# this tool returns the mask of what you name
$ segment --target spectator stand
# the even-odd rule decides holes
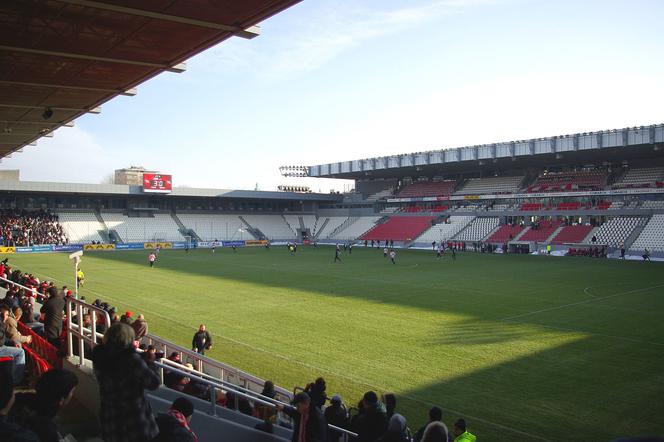
[[[195,370],[217,379],[254,392],[261,392],[266,381],[233,367],[200,354],[194,351],[177,345],[169,341],[153,335],[149,334],[141,340],[142,344],[153,346],[167,356],[174,352],[180,354],[180,360],[184,363],[191,363]],[[288,390],[277,386],[275,386],[276,396],[287,403],[293,398]]]
[[[255,404],[275,410],[280,406],[288,407],[292,397],[289,391],[275,386],[277,396],[273,399],[260,395],[265,381],[227,365],[211,359],[152,335],[147,335],[142,342],[152,344],[165,353],[178,352],[183,363],[191,362],[198,368],[193,368],[162,358],[155,362],[163,385],[165,370],[178,374],[207,386],[211,393],[209,397],[210,407],[209,415],[228,419],[228,413],[232,413],[237,423],[255,424],[253,417],[243,418],[238,410],[238,399],[243,398]],[[67,352],[69,358],[78,359],[78,366],[85,365],[83,348],[87,345],[92,347],[99,342],[103,334],[81,325],[71,317],[83,318],[83,313],[88,313],[93,317],[91,324],[95,324],[98,315],[103,315],[104,320],[110,321],[108,313],[102,309],[69,297],[66,308],[67,318]],[[232,394],[236,402],[234,410],[232,406],[227,410],[217,404],[216,390]],[[358,435],[342,428],[329,427],[344,434],[344,441]],[[78,355],[73,354],[75,347],[79,349]],[[225,410],[222,417],[218,413],[223,409]],[[279,432],[288,430],[280,428]],[[196,400],[195,395],[191,400]]]
[[[226,393],[231,392],[235,401],[234,410],[238,410],[238,402],[241,397],[257,405],[273,409],[276,416],[279,406],[290,407],[290,398],[286,401],[271,398],[261,395],[261,394],[215,378],[199,371],[178,363],[163,358],[155,362],[155,366],[159,369],[161,378],[163,383],[164,375],[164,371],[169,371],[186,377],[194,381],[207,385],[212,393],[209,398],[210,406],[210,415],[217,416],[219,411],[224,408],[217,403],[216,391],[219,390]],[[357,436],[357,434],[349,430],[328,424],[328,428],[339,432],[343,434],[343,441],[346,442]]]

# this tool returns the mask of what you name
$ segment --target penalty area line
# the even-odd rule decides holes
[[[620,296],[651,290],[657,288],[664,287],[664,283],[659,285],[626,291],[602,297],[594,297],[594,298],[558,306],[529,312],[499,319],[501,321],[509,321],[520,318],[535,315],[542,313],[559,310],[579,305],[588,304],[597,301],[609,299]]]

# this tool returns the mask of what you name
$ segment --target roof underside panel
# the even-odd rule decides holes
[[[0,3],[0,124],[0,158],[18,149],[148,79],[177,65],[208,48],[299,2],[300,0],[137,0],[124,1],[81,0],[5,0]],[[51,108],[53,115],[46,120],[43,116],[45,108]]]

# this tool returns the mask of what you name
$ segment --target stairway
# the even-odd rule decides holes
[[[105,222],[102,217],[99,209],[95,209],[94,214],[103,229],[98,231],[98,234],[102,237],[103,242],[107,243],[116,242],[122,242],[116,231],[117,238],[121,241],[113,241],[113,238]]]
[[[186,227],[181,221],[173,209],[170,213],[171,217],[178,227],[178,230],[183,237],[183,238],[190,237],[194,241],[200,241],[202,240],[198,234],[192,229]]]
[[[316,226],[315,228],[314,235],[314,239],[317,240],[321,232],[323,232],[328,223],[329,223],[330,219],[326,217],[321,226],[319,228],[318,225],[319,221],[320,223],[321,218],[317,218]]]
[[[251,234],[254,238],[259,240],[263,239],[267,239],[267,236],[263,234],[264,233],[260,231],[260,229],[254,227],[249,224],[243,216],[238,216],[238,217],[245,226],[246,227],[246,231]]]
[[[358,220],[358,217],[350,217],[345,221],[333,231],[329,234],[326,236],[329,238],[337,235],[346,229],[351,225]]]

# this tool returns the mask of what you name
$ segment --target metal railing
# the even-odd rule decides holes
[[[166,357],[174,352],[180,354],[180,360],[184,363],[191,363],[197,371],[211,376],[216,379],[223,381],[256,393],[261,392],[265,384],[265,380],[244,372],[232,366],[223,363],[200,354],[192,350],[182,347],[157,336],[152,335],[148,335],[141,339],[142,343],[155,346],[158,351],[162,351]],[[285,402],[292,400],[292,395],[290,391],[281,387],[275,386],[275,390],[279,399]]]
[[[289,407],[293,396],[291,392],[281,387],[275,386],[276,398],[270,398],[261,394],[265,381],[229,365],[222,363],[153,335],[147,335],[140,340],[146,344],[150,344],[163,351],[164,355],[177,352],[184,363],[190,362],[196,368],[192,369],[164,358],[154,363],[160,370],[161,383],[163,383],[165,369],[193,379],[210,387],[211,414],[216,416],[216,389],[231,391],[235,397],[235,409],[238,409],[238,398],[242,397],[261,405],[277,410],[281,407]],[[99,317],[103,318],[104,329],[110,326],[110,316],[106,310],[71,297],[66,297],[65,312],[66,316],[67,358],[78,358],[78,366],[83,366],[85,359],[85,343],[91,349],[101,342],[104,333],[97,332],[96,328]],[[346,442],[357,434],[343,428],[328,424],[328,428],[342,434],[342,440]],[[0,277],[1,281],[34,293],[36,290]],[[91,319],[89,327],[83,326],[83,319],[85,314],[90,314]],[[78,354],[73,351],[76,347]]]
[[[25,290],[31,293],[35,294],[37,293],[37,289],[24,286],[20,284],[5,278],[1,277],[0,276],[0,281],[4,282]]]
[[[276,411],[280,411],[281,407],[293,407],[288,403],[277,400],[252,391],[218,379],[210,379],[211,376],[194,369],[190,368],[164,358],[154,362],[159,369],[161,381],[163,385],[164,375],[164,370],[170,371],[189,378],[206,385],[210,388],[210,414],[216,417],[216,410],[218,406],[216,399],[216,389],[232,392],[235,400],[234,407],[238,414],[238,398],[242,397],[256,404],[272,408]],[[328,428],[341,433],[344,442],[348,441],[350,437],[357,437],[356,433],[328,423]]]
[[[78,366],[83,366],[85,358],[85,344],[87,343],[91,349],[99,343],[103,337],[103,333],[98,332],[96,329],[99,316],[103,319],[103,325],[106,330],[110,325],[110,317],[107,311],[100,307],[88,304],[83,301],[71,297],[67,297],[65,310],[67,331],[67,355],[69,358],[78,357]],[[89,327],[83,326],[83,320],[85,314],[90,314],[91,318]],[[78,351],[78,356],[74,351],[74,343]],[[73,320],[75,315],[76,321]]]

